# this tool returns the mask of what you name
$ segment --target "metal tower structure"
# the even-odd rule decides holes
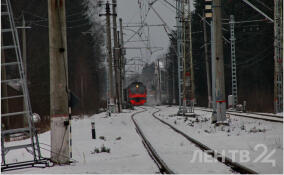
[[[177,19],[177,47],[178,69],[179,101],[179,109],[178,114],[183,115],[187,113],[193,113],[194,99],[194,75],[193,66],[192,53],[191,30],[191,21],[190,0],[178,0],[176,6],[177,16],[176,21]]]
[[[184,0],[177,0],[176,3],[176,19],[177,33],[176,37],[177,41],[177,58],[178,64],[177,63],[178,80],[178,93],[179,99],[178,97],[179,111],[183,110],[182,109],[182,98],[183,98],[181,90],[182,90],[182,86],[183,82],[182,80],[183,64],[183,57],[182,40],[182,22],[183,18],[182,9],[182,1]]]
[[[6,76],[1,76],[1,84],[2,88],[5,87],[6,92],[1,94],[1,101],[5,106],[6,109],[1,109],[2,126],[1,131],[1,152],[2,156],[1,171],[16,168],[20,166],[26,166],[38,164],[46,164],[41,156],[40,148],[36,129],[34,125],[31,106],[30,101],[26,78],[26,71],[24,69],[18,34],[15,24],[10,0],[1,0],[1,24],[2,38],[1,47],[2,51],[1,58],[1,62],[2,74]],[[29,161],[25,161],[13,163],[6,159],[7,158],[7,153],[13,150],[17,150],[18,149],[25,149],[33,155],[33,160]],[[5,141],[14,136],[18,136],[20,135],[29,138],[29,143],[18,145],[12,145]],[[17,109],[9,108],[9,101],[18,100],[23,99],[25,105],[21,111],[13,111]],[[26,117],[27,124],[23,123],[21,127],[12,126],[10,121],[17,119],[17,121],[25,121],[19,119]],[[6,91],[8,88],[16,90],[16,95]],[[2,124],[6,121],[6,125]]]
[[[193,113],[194,111],[195,94],[194,93],[194,74],[193,65],[192,48],[191,27],[191,16],[190,1],[188,0],[184,0],[183,3],[183,24],[183,55],[184,59],[183,68],[183,83],[184,81],[183,88],[183,113]],[[187,14],[185,13],[187,10]]]
[[[235,23],[234,16],[232,15],[230,15],[230,22],[229,20],[230,28],[230,32],[231,50],[231,63],[232,81],[232,94],[234,98],[234,102],[233,106],[235,109],[235,104],[236,106],[238,102],[237,87],[237,78],[236,65],[236,61],[235,44],[235,36],[234,27]]]
[[[283,112],[283,60],[282,55],[283,57],[283,8],[282,10],[283,5],[283,1],[281,0],[274,0],[274,112],[276,113]]]

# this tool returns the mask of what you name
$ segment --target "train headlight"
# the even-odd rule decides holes
[[[137,83],[136,88],[139,88],[139,85]]]

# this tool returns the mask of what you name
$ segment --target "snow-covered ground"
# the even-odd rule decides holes
[[[158,117],[175,126],[192,137],[198,140],[202,143],[219,152],[224,154],[245,166],[250,168],[260,173],[283,173],[283,123],[279,123],[247,118],[230,116],[231,121],[229,126],[216,126],[212,125],[210,119],[211,113],[199,110],[195,110],[195,113],[199,115],[198,120],[194,119],[175,116],[177,112],[177,107],[171,107],[162,106],[157,107],[163,110],[157,114]],[[275,162],[275,165],[272,163]]]
[[[44,169],[38,168],[30,168],[5,172],[4,173],[14,174],[18,173],[22,174],[24,173],[29,174],[33,173],[36,174],[40,173],[49,174],[71,174],[78,173],[82,174],[89,173],[95,174],[96,173],[102,173],[106,174],[113,173],[153,173],[160,172],[149,156],[142,143],[140,138],[136,132],[135,127],[130,117],[130,114],[138,111],[126,111],[121,114],[113,114],[111,118],[105,118],[105,113],[98,114],[91,117],[86,117],[82,119],[73,119],[72,121],[73,159],[79,162],[70,165],[49,167]],[[10,162],[22,161],[24,157],[26,159],[31,156],[24,150],[18,150],[16,151],[12,151],[7,154],[7,160]],[[48,132],[39,135],[40,142],[45,144],[50,145],[50,132]],[[91,134],[91,121],[95,121],[97,139],[93,140]],[[110,153],[94,153],[96,148],[100,150],[103,145],[110,149]],[[44,150],[42,150],[44,156],[49,157],[50,153]],[[48,146],[41,144],[41,147],[51,149]],[[20,142],[13,142],[10,144],[15,144]],[[22,143],[26,141],[19,141]]]
[[[106,118],[104,113],[98,114],[80,119],[73,119],[72,122],[73,157],[77,162],[70,165],[49,167],[44,169],[38,168],[30,168],[5,172],[9,174],[36,174],[43,173],[47,174],[102,173],[153,173],[160,172],[146,151],[137,133],[130,117],[132,113],[142,110],[138,108],[134,111],[125,110],[122,114],[113,114],[111,118]],[[260,173],[283,173],[283,124],[259,120],[235,117],[231,116],[231,122],[230,126],[222,126],[214,127],[209,120],[211,113],[202,111],[194,111],[200,116],[198,121],[190,119],[186,120],[182,117],[173,116],[177,113],[177,107],[158,106],[162,111],[157,114],[158,117],[174,125],[194,138],[221,153],[225,149],[227,156],[232,158],[232,154],[227,154],[230,150],[240,151],[236,155],[236,162],[241,158],[240,153],[241,150],[248,150],[250,161],[240,163]],[[135,117],[141,128],[155,148],[167,162],[172,169],[179,173],[231,173],[230,169],[222,164],[214,162],[204,163],[204,158],[202,163],[193,160],[194,155],[198,149],[182,137],[175,133],[168,127],[151,117],[151,113],[156,110],[152,108],[147,112],[143,112]],[[7,162],[17,162],[31,158],[30,154],[24,150],[10,151],[7,155]],[[39,135],[39,139],[42,147],[50,150],[50,131]],[[264,158],[274,150],[276,151],[267,159],[276,161],[274,167],[271,162],[261,163],[262,159],[256,162],[252,162],[263,153],[267,147]],[[97,139],[91,139],[91,122],[96,122],[96,131]],[[28,140],[8,142],[8,144],[12,145],[28,143]],[[95,150],[101,150],[102,147],[108,148],[111,152],[96,153]],[[50,157],[50,152],[42,149],[43,157]],[[256,150],[254,150],[257,144],[263,144]]]
[[[135,120],[136,120],[143,133],[159,155],[164,161],[170,169],[179,174],[190,173],[190,174],[194,173],[211,174],[231,174],[232,170],[227,166],[217,161],[208,163],[204,162],[192,161],[194,156],[194,152],[201,150],[185,138],[174,131],[167,126],[163,124],[156,119],[152,117],[152,113],[158,109],[152,108],[148,108],[148,111],[139,114],[135,116]],[[215,160],[209,156],[208,159]]]

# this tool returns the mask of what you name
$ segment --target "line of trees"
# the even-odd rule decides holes
[[[273,23],[266,21],[260,21],[262,22],[244,23],[239,23],[235,25],[236,48],[237,78],[238,80],[238,98],[240,104],[246,99],[248,109],[258,111],[273,112],[273,74],[274,70],[273,61],[273,44],[274,40],[273,31]],[[195,77],[195,92],[198,105],[203,106],[207,106],[207,93],[206,74],[204,50],[203,45],[204,45],[202,21],[201,18],[204,8],[204,0],[195,0],[194,5],[195,9],[192,13],[192,36],[193,54]],[[238,0],[223,0],[222,2],[223,34],[226,39],[230,40],[230,31],[228,23],[230,15],[234,15],[236,21],[247,21],[264,19],[264,17],[246,4]],[[175,77],[175,95],[176,101],[178,101],[177,66],[177,57],[174,49],[176,49],[176,40],[171,34],[170,39],[170,45],[168,49],[167,58],[170,63],[167,68],[170,73],[174,67]],[[231,95],[231,67],[230,44],[224,40],[225,83],[226,87],[226,96]],[[268,16],[273,17],[273,1],[269,0],[264,0],[255,4],[260,9],[265,12]],[[210,37],[210,28],[207,24],[207,33],[209,39]],[[173,79],[170,76],[169,80],[169,84],[171,84]],[[210,47],[209,48],[209,54],[211,54]],[[170,91],[172,91],[172,87],[170,86]]]
[[[98,112],[100,108],[105,106],[105,101],[103,97],[105,92],[105,78],[104,53],[103,49],[104,43],[104,28],[98,17],[99,8],[95,2],[87,0],[80,1],[76,0],[68,0],[66,3],[67,41],[69,84],[71,91],[79,99],[79,103],[73,110],[73,114],[92,114]],[[31,29],[27,29],[27,66],[28,86],[30,93],[31,101],[33,112],[40,114],[42,116],[49,116],[50,111],[49,69],[49,55],[48,20],[48,5],[46,0],[20,0],[22,1],[11,0],[15,21],[17,26],[21,26],[22,18],[24,14],[26,25],[31,26]],[[19,38],[21,38],[21,32],[19,31]]]

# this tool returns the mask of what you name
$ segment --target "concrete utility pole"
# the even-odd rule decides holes
[[[194,67],[192,51],[192,34],[191,36],[192,29],[191,25],[192,21],[190,20],[192,20],[191,11],[191,5],[189,0],[188,0],[187,5],[188,3],[188,15],[189,31],[188,36],[189,40],[189,44],[190,56],[189,54],[190,60],[190,76],[191,92],[191,100],[190,98],[191,104],[190,103],[191,107],[191,112],[195,111],[194,110],[195,98],[195,91],[194,74]]]
[[[161,79],[160,64],[160,59],[158,59],[158,86],[159,92],[158,90],[159,94],[158,93],[159,97],[159,103],[160,105],[162,101],[161,98]]]
[[[224,70],[223,46],[222,29],[222,25],[221,4],[221,0],[213,0],[213,14],[214,32],[214,36],[216,43],[214,46],[215,48],[215,59],[214,57],[216,64],[216,81],[215,79],[216,84],[215,95],[216,93],[217,113],[217,122],[221,122],[226,120],[226,104],[225,91]]]
[[[81,104],[82,116],[85,114],[85,103],[84,92],[85,88],[84,90],[84,83],[85,85],[84,81],[84,77],[85,76],[81,75],[80,84],[81,93],[80,91],[81,95],[80,93],[81,97],[81,102],[80,106]]]
[[[212,84],[212,114],[211,119],[212,123],[216,123],[217,121],[217,112],[216,95],[215,91],[216,87],[216,70],[215,72],[216,67],[216,63],[215,56],[216,58],[215,47],[216,43],[214,35],[214,24],[212,19],[211,22],[211,63],[212,79],[211,78]]]
[[[114,102],[114,95],[113,86],[113,82],[112,59],[112,54],[111,41],[111,37],[110,20],[110,5],[108,1],[107,0],[106,7],[106,15],[105,13],[106,19],[106,29],[107,41],[108,59],[108,84],[109,90],[108,94],[109,96],[109,100],[108,109],[111,111],[109,112],[113,112]]]
[[[175,89],[175,71],[174,60],[172,63],[172,104],[176,104],[176,100]]]
[[[281,0],[274,0],[274,112],[276,113],[283,112],[283,56],[283,8],[282,10],[283,5],[283,1]]]
[[[216,70],[215,72],[216,66],[216,56],[215,47],[216,43],[215,36],[215,29],[213,19],[212,19],[214,11],[214,5],[212,1],[213,0],[205,0],[205,18],[208,18],[206,19],[210,20],[211,44],[211,62],[212,80],[211,78],[212,84],[212,99],[211,104],[212,102],[212,107],[213,111],[212,112],[211,121],[212,123],[216,123],[217,121],[216,96],[215,90],[216,86]],[[204,18],[204,21],[202,22],[206,22]]]
[[[120,85],[119,75],[120,75],[118,67],[119,65],[119,56],[118,58],[119,50],[118,45],[117,30],[117,26],[116,15],[117,17],[116,10],[117,2],[116,0],[112,0],[112,4],[113,18],[113,30],[114,48],[114,59],[115,77],[116,96],[117,108],[119,113],[121,112],[120,95],[120,91],[119,89]]]
[[[207,34],[206,23],[205,19],[206,21],[205,15],[203,21],[203,26],[204,40],[205,56],[206,72],[207,78],[207,82],[208,98],[208,108],[211,108],[212,106],[212,100],[211,102],[212,98],[211,91],[210,74],[209,64],[208,53],[208,49],[207,44],[208,46]]]
[[[69,163],[70,156],[69,143],[69,136],[70,124],[68,116],[68,76],[67,53],[66,26],[65,5],[65,0],[48,0],[48,7],[49,29],[49,43],[50,65],[50,106],[51,128],[51,159],[54,163],[63,164]]]
[[[122,110],[122,106],[123,102],[122,104],[123,96],[122,80],[122,65],[121,61],[122,61],[121,57],[122,53],[121,52],[120,37],[120,33],[121,32],[117,31],[118,43],[118,70],[119,76],[118,74],[119,78],[119,90],[120,96],[119,100],[120,100],[119,102],[121,110]]]
[[[125,56],[124,58],[125,51],[124,46],[123,33],[122,18],[119,18],[120,26],[120,59],[121,73],[120,71],[121,77],[121,98],[123,102],[124,100],[124,96],[123,91],[125,84]]]

